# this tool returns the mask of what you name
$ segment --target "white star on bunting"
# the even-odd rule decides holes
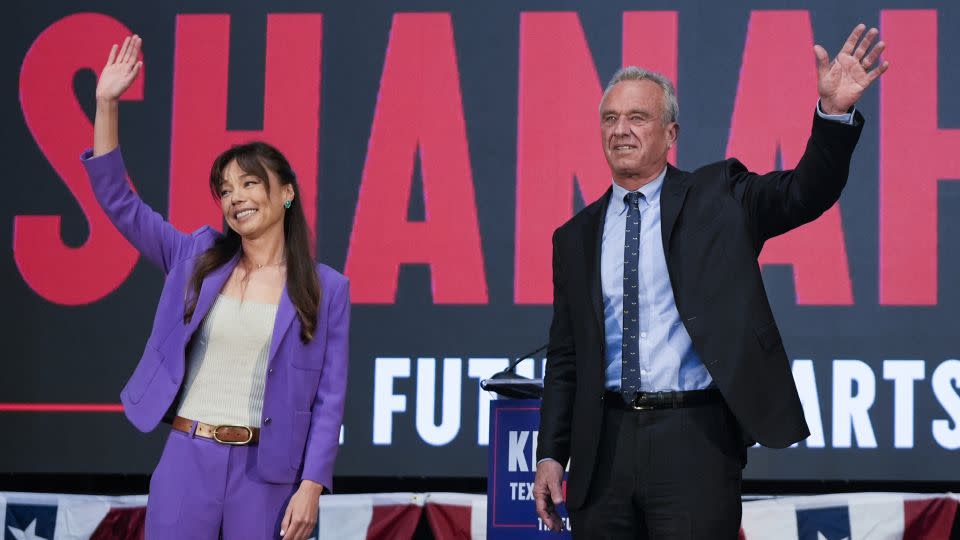
[[[23,530],[17,529],[11,526],[7,526],[13,536],[18,540],[47,540],[35,534],[36,524],[36,520],[34,519],[27,528]]]

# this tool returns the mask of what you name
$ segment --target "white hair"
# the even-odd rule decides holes
[[[671,81],[666,77],[659,73],[651,71],[635,66],[627,66],[618,70],[610,80],[604,91],[601,101],[601,105],[613,87],[620,82],[629,81],[637,81],[648,80],[660,86],[664,94],[664,108],[662,118],[664,124],[677,122],[679,114],[679,108],[675,89]]]

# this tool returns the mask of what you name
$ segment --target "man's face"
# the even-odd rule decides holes
[[[663,119],[665,100],[664,92],[660,86],[648,80],[618,82],[609,92],[601,104],[600,112],[602,142],[606,158],[615,179],[634,178],[644,180],[657,176],[666,164],[668,151],[677,138],[678,126],[675,122],[664,124]]]

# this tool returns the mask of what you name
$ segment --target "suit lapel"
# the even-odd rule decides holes
[[[220,292],[234,269],[239,259],[239,252],[230,261],[209,273],[202,283],[196,309],[185,333],[186,336],[191,336],[201,322],[207,315],[213,304],[216,297]],[[285,285],[281,295],[275,320],[268,359],[268,365],[272,365],[272,360],[278,350],[279,344],[293,321],[296,312]]]
[[[210,272],[203,281],[195,310],[190,322],[187,327],[186,336],[191,336],[198,326],[200,322],[205,318],[212,306],[215,299],[222,289],[226,281],[231,274],[239,259],[239,251],[231,260]]]
[[[590,214],[585,223],[583,234],[583,242],[585,259],[587,263],[586,273],[588,281],[590,296],[596,322],[602,333],[604,326],[602,299],[601,272],[601,254],[603,230],[606,212],[612,191],[612,187],[607,190],[603,196],[590,207]]]
[[[293,322],[296,311],[291,299],[289,298],[286,284],[281,295],[273,330],[268,359],[268,366],[273,366],[273,359],[277,352],[279,345],[283,338],[286,332]]]
[[[660,204],[661,216],[661,231],[665,257],[669,258],[670,242],[674,228],[686,197],[688,186],[681,171],[669,164],[665,178]]]

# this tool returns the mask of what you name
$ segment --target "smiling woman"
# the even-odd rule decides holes
[[[148,207],[129,186],[118,142],[118,101],[141,72],[139,36],[130,36],[119,50],[115,44],[98,82],[93,150],[82,155],[95,195],[113,224],[145,257],[164,269],[166,279],[147,348],[121,395],[127,417],[142,431],[152,430],[163,419],[173,428],[151,481],[146,523],[146,538],[307,538],[317,523],[319,497],[331,484],[344,407],[350,303],[347,279],[329,267],[313,262],[307,224],[294,171],[281,152],[265,142],[253,142],[228,149],[213,162],[209,180],[210,193],[219,201],[227,227],[221,235],[206,225],[192,234],[181,233]]]
[[[252,142],[227,149],[215,160],[211,169],[209,184],[212,195],[219,200],[228,229],[223,237],[198,259],[190,283],[192,295],[186,306],[184,317],[187,323],[192,317],[204,278],[212,271],[229,261],[238,251],[241,241],[246,244],[244,251],[260,248],[267,252],[267,257],[255,259],[243,256],[225,287],[225,295],[235,291],[241,299],[276,304],[286,279],[287,291],[296,307],[302,328],[302,338],[307,341],[313,337],[320,293],[314,273],[309,244],[308,226],[301,207],[293,204],[300,194],[295,175],[286,158],[275,148],[264,142]],[[276,248],[278,232],[282,234],[279,253]],[[251,279],[256,271],[258,279]]]
[[[224,216],[231,228],[238,231],[242,230],[249,236],[268,230],[283,218],[284,210],[290,208],[295,197],[295,180],[291,169],[285,158],[274,148],[261,141],[229,149],[218,157],[211,172],[210,187],[215,197],[219,199]],[[269,162],[275,173],[263,166],[263,162]],[[282,194],[273,191],[274,186],[280,186]],[[259,220],[248,219],[255,215],[260,216]]]

